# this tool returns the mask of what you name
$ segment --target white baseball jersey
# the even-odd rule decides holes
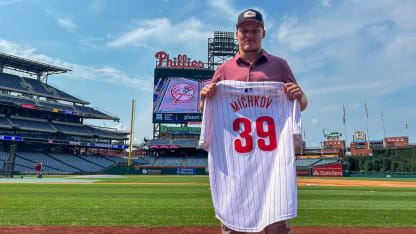
[[[199,145],[209,152],[208,161],[212,198],[217,218],[226,226],[236,231],[245,232],[259,232],[272,223],[293,218],[297,216],[297,192],[295,158],[293,134],[301,134],[300,108],[298,103],[289,100],[285,92],[284,82],[247,82],[227,80],[217,83],[216,95],[211,99],[206,99]]]

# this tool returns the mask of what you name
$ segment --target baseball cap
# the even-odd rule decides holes
[[[237,29],[238,28],[240,24],[247,21],[251,21],[259,23],[264,29],[264,23],[262,15],[259,11],[253,9],[249,9],[244,11],[238,16],[238,22],[236,25]]]

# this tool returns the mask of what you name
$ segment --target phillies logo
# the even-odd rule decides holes
[[[174,104],[178,103],[179,102],[186,102],[190,100],[194,95],[194,89],[189,84],[183,83],[173,84],[171,91],[171,94],[174,100],[175,100]]]
[[[176,68],[197,69],[204,69],[204,63],[201,61],[192,60],[188,59],[187,55],[178,55],[177,58],[170,59],[169,54],[165,53],[167,52],[160,51],[155,54],[155,58],[159,59],[158,60],[157,67],[163,67],[163,66],[172,68]]]

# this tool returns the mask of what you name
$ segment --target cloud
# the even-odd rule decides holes
[[[72,19],[66,18],[58,18],[57,21],[58,24],[67,30],[71,32],[77,31],[75,30],[78,28],[76,24],[74,23]]]
[[[320,0],[320,4],[323,6],[328,7],[331,5],[331,1],[333,0]]]
[[[215,9],[214,13],[215,12],[217,16],[219,15],[226,16],[223,18],[226,18],[232,22],[235,22],[236,16],[237,16],[239,12],[232,6],[230,1],[228,0],[220,0],[210,1],[210,0],[207,2],[210,7]]]
[[[130,31],[125,33],[114,40],[109,42],[107,46],[114,47],[122,47],[126,46],[143,47],[153,47],[156,45],[164,46],[170,44],[175,44],[188,45],[196,43],[199,45],[203,42],[205,45],[207,38],[213,33],[203,30],[207,27],[201,23],[201,21],[195,18],[191,18],[179,24],[173,24],[168,18],[156,18],[158,19],[146,20]]]
[[[101,38],[92,36],[89,36],[79,39],[80,44],[86,47],[92,48],[95,49],[101,48],[101,44],[105,43],[104,42],[104,38]]]
[[[31,48],[19,45],[15,43],[0,39],[0,51],[5,53],[46,63],[71,69],[72,71],[64,75],[74,79],[95,80],[95,81],[121,85],[128,87],[136,87],[142,91],[149,92],[153,89],[152,78],[150,77],[131,77],[125,74],[124,72],[110,66],[95,67],[77,64],[63,61],[58,58],[54,58],[37,52],[35,48]]]
[[[296,16],[290,15],[283,16],[281,23],[271,34],[272,50],[279,52],[279,56],[286,58],[291,65],[297,76],[308,78],[306,82],[308,86],[307,93],[313,95],[322,95],[348,92],[362,95],[375,90],[374,96],[383,96],[416,85],[416,69],[412,63],[416,58],[416,30],[412,13],[416,10],[416,5],[411,1],[404,1],[400,4],[394,4],[389,1],[341,1],[329,8],[312,9],[301,18]]]
[[[22,0],[0,0],[0,5],[10,5],[24,1]]]

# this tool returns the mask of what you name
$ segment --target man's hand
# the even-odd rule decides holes
[[[301,89],[297,84],[293,83],[285,83],[286,89],[287,94],[290,100],[292,100],[296,99],[300,100],[301,97],[303,93]]]
[[[200,106],[200,110],[203,111],[203,109],[205,98],[211,99],[215,94],[216,92],[216,83],[211,83],[211,84],[204,86],[200,93],[200,100],[201,98]]]
[[[294,83],[285,83],[286,88],[286,92],[288,96],[289,99],[292,100],[296,99],[298,100],[301,107],[301,111],[305,110],[308,104],[308,101],[306,96],[298,85]]]

